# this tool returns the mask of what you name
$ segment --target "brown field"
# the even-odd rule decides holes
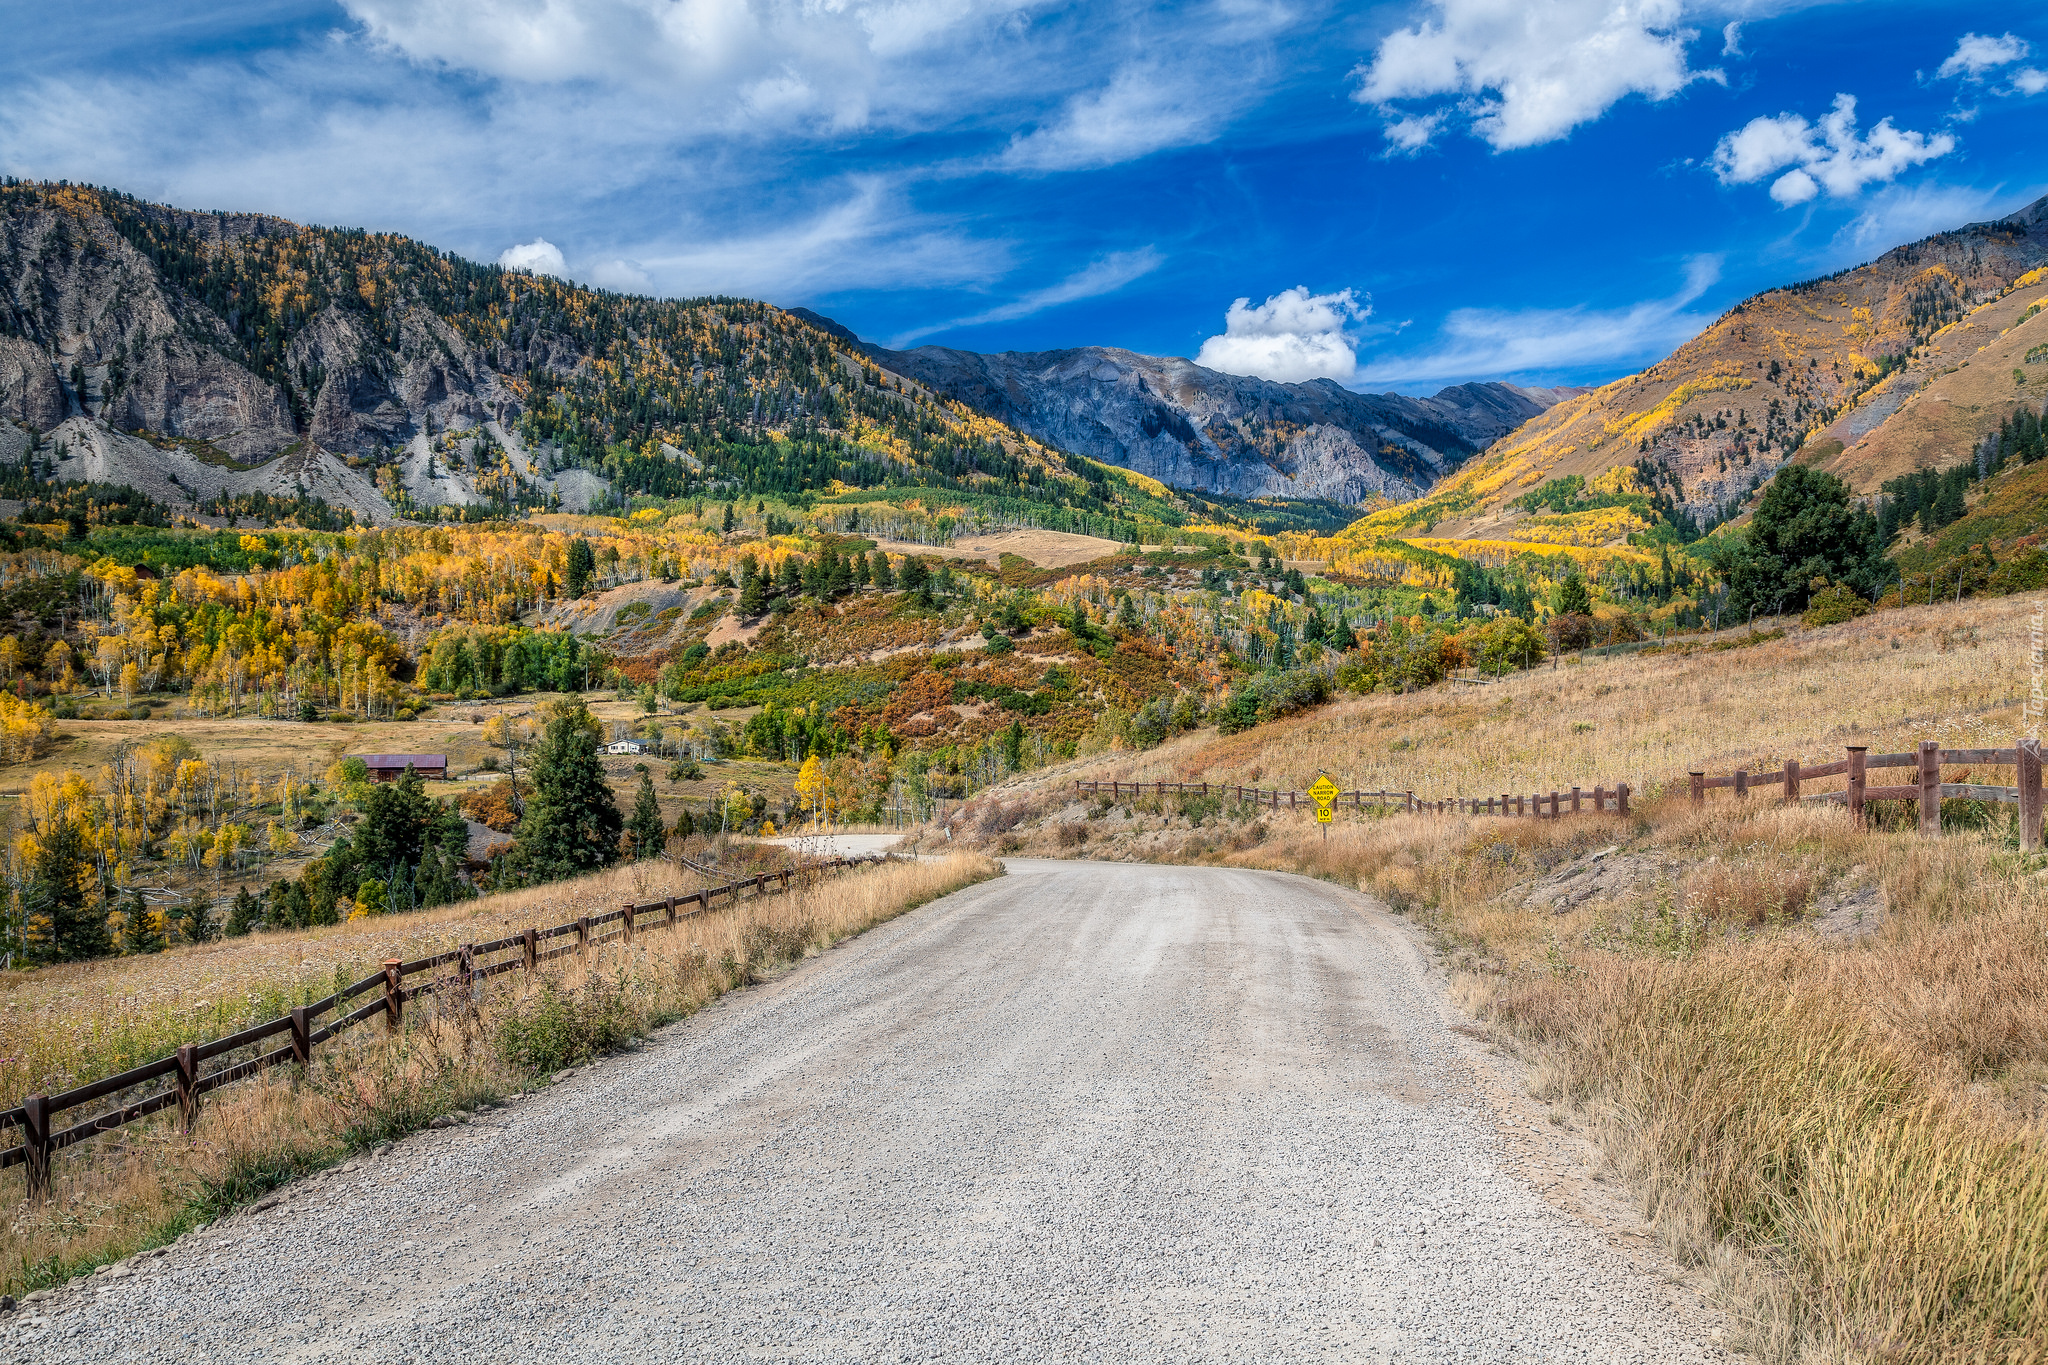
[[[1675,1255],[1711,1271],[1752,1350],[1769,1361],[2042,1361],[2048,1337],[2048,858],[2018,853],[2004,808],[1948,802],[1949,834],[1924,840],[1889,802],[1859,831],[1837,805],[1782,806],[1761,791],[1744,803],[1719,790],[1698,810],[1684,796],[1685,768],[1829,761],[1849,742],[1902,751],[1924,737],[1967,748],[2011,745],[2028,685],[2029,602],[2011,599],[1909,609],[1737,650],[1615,659],[1530,674],[1494,686],[1353,699],[1228,738],[1203,730],[1144,754],[1116,754],[1051,769],[971,803],[954,821],[960,836],[1002,851],[1290,868],[1358,886],[1433,930],[1458,996],[1532,1063],[1532,1089],[1597,1132]],[[1117,803],[1076,800],[1072,779],[1225,781],[1303,789],[1321,768],[1349,786],[1468,796],[1629,780],[1638,790],[1635,814],[1546,821],[1341,813],[1326,839],[1309,816],[1153,797]]]
[[[422,1126],[431,1118],[524,1088],[560,1067],[625,1043],[714,999],[904,911],[999,872],[987,858],[963,852],[938,860],[883,864],[828,876],[808,888],[686,920],[676,930],[644,929],[631,944],[601,944],[587,960],[565,956],[538,973],[497,977],[476,1012],[409,1009],[403,1033],[363,1025],[322,1047],[310,1077],[297,1081],[285,1072],[215,1092],[192,1139],[181,1136],[166,1115],[59,1153],[48,1203],[28,1206],[19,1167],[0,1174],[0,1291],[18,1294],[167,1239],[304,1170]],[[310,998],[385,956],[433,952],[435,948],[685,889],[697,880],[671,863],[649,863],[419,914],[223,943],[21,974],[0,986],[10,1052],[0,1092],[12,1104],[29,1079],[101,1074],[240,1021],[268,1017],[289,1000]]]
[[[1117,554],[1125,548],[1123,544],[1103,538],[1044,530],[1019,529],[985,534],[957,536],[949,546],[935,547],[891,540],[876,540],[877,547],[895,554],[977,559],[998,567],[1003,554],[1015,555],[1040,568],[1059,568],[1082,564]]]

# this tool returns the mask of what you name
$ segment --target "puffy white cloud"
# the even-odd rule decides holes
[[[1429,387],[1475,379],[1536,378],[1560,371],[1602,364],[1632,364],[1670,352],[1705,327],[1712,316],[1687,309],[1720,275],[1720,257],[1702,255],[1686,262],[1686,282],[1674,295],[1613,309],[1580,308],[1507,310],[1464,308],[1448,313],[1436,342],[1407,355],[1377,357],[1359,369],[1356,383]]]
[[[2014,87],[2024,94],[2030,96],[2039,94],[2048,89],[2048,74],[2031,66],[2015,72],[2012,78]]]
[[[2029,54],[2030,45],[2010,32],[1994,37],[1972,33],[1963,36],[1956,49],[1937,70],[1937,76],[1943,78],[1961,76],[1966,79],[1981,80],[1986,73],[2021,60]]]
[[[1864,135],[1858,133],[1855,97],[1839,93],[1830,112],[1816,126],[1792,112],[1756,119],[1719,140],[1712,160],[1723,184],[1748,184],[1774,175],[1770,196],[1782,205],[1791,206],[1810,201],[1823,191],[1835,198],[1854,198],[1869,184],[1889,182],[1908,169],[1948,154],[1957,144],[1948,132],[1931,135],[1895,128],[1888,116]]]
[[[1378,106],[1387,117],[1390,141],[1406,151],[1420,148],[1452,109],[1469,118],[1472,131],[1498,150],[1531,146],[1561,138],[1632,94],[1663,101],[1700,78],[1719,78],[1720,72],[1691,70],[1685,49],[1699,35],[1682,24],[1683,0],[1429,0],[1436,16],[1384,38],[1370,62],[1355,69],[1357,101]],[[1402,100],[1438,100],[1437,124],[1425,125],[1395,105]]]
[[[1151,65],[1122,69],[1105,88],[1076,96],[1045,126],[1015,138],[1001,159],[1007,167],[1033,170],[1069,170],[1113,165],[1168,147],[1201,144],[1214,138],[1234,111],[1227,89],[1212,89],[1186,71],[1167,72]]]
[[[1026,317],[1063,304],[1112,293],[1158,268],[1165,259],[1155,248],[1148,246],[1132,251],[1110,253],[1051,286],[1026,293],[1009,302],[974,314],[907,331],[891,339],[889,346],[895,349],[902,349],[927,336],[959,328]]]
[[[564,278],[567,274],[565,258],[560,249],[544,238],[537,238],[532,242],[509,247],[500,254],[497,263],[509,269]]]
[[[1196,363],[1219,371],[1292,383],[1327,377],[1346,384],[1357,376],[1356,342],[1348,329],[1352,324],[1364,322],[1372,310],[1350,288],[1327,294],[1313,294],[1303,285],[1270,296],[1263,304],[1252,306],[1248,297],[1237,298],[1227,310],[1225,333],[1206,339],[1196,356]]]
[[[1731,21],[1723,29],[1723,42],[1722,55],[1738,57],[1745,55],[1741,48],[1742,26],[1741,21]]]

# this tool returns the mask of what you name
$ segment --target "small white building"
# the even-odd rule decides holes
[[[605,746],[604,752],[610,755],[641,755],[648,752],[650,745],[644,740],[627,738],[614,741]]]

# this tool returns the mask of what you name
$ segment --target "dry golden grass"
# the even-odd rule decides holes
[[[1355,698],[1226,738],[1206,731],[1145,752],[1116,754],[1089,764],[1085,775],[1107,781],[1200,780],[1303,790],[1325,769],[1343,788],[1413,790],[1425,796],[1476,796],[1628,782],[1645,800],[1684,782],[1688,769],[1771,771],[1789,756],[1811,765],[1841,758],[1846,743],[1867,743],[1876,751],[1905,751],[1923,738],[1960,748],[2012,744],[2029,681],[2027,654],[2031,599],[2016,597],[1886,611],[1852,622],[1740,649],[1564,662],[1483,686],[1441,686],[1417,693]]]
[[[1998,807],[1988,826],[1929,840],[1903,829],[1856,829],[1840,805],[1781,806],[1765,791],[1742,803],[1723,790],[1695,809],[1684,796],[1684,772],[1833,761],[1848,742],[1901,752],[1928,738],[1956,747],[2009,747],[2023,724],[2030,601],[2009,599],[1897,611],[1742,649],[1572,664],[1489,687],[1360,698],[1228,738],[1202,731],[1146,753],[1104,755],[989,795],[956,821],[960,835],[1036,853],[1218,862],[1304,871],[1371,891],[1436,934],[1460,998],[1528,1051],[1537,1092],[1581,1110],[1628,1174],[1674,1253],[1711,1268],[1755,1353],[1776,1362],[2048,1361],[2048,859],[2020,855]],[[1466,796],[1631,782],[1635,813],[1548,821],[1341,813],[1326,839],[1306,815],[1146,797],[1076,819],[1072,780],[1190,780],[1304,789],[1321,769],[1348,787]],[[1555,894],[1611,846],[1598,889],[1579,898]]]
[[[416,1129],[436,1115],[508,1093],[546,1073],[692,1012],[715,997],[918,905],[1000,872],[997,864],[966,851],[940,860],[878,864],[828,876],[808,887],[682,921],[678,929],[644,928],[630,947],[616,942],[557,960],[532,976],[517,971],[494,979],[474,1010],[427,1000],[408,1008],[405,1030],[393,1036],[372,1023],[321,1047],[311,1075],[299,1082],[283,1071],[209,1095],[196,1133],[183,1137],[168,1116],[139,1123],[57,1155],[51,1199],[29,1206],[20,1167],[0,1175],[0,1290],[19,1293],[168,1238],[302,1171],[334,1161],[354,1148]],[[115,1026],[121,1008],[94,1000],[88,984],[94,971],[120,975],[119,988],[158,1007],[181,998],[180,963],[221,991],[253,983],[284,992],[324,988],[334,963],[422,953],[530,924],[551,924],[683,888],[667,864],[637,864],[576,881],[488,898],[460,908],[290,935],[260,936],[221,947],[65,969],[36,984],[42,1055],[57,1056],[62,1044],[49,1037],[69,1010],[83,1033]]]

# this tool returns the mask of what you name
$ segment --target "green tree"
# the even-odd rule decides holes
[[[580,598],[584,593],[595,570],[595,556],[587,540],[580,536],[572,540],[568,550],[565,571],[565,589],[569,598]]]
[[[363,819],[357,827],[352,841],[357,863],[370,875],[395,878],[402,869],[419,864],[432,829],[437,825],[441,811],[425,793],[423,777],[409,765],[397,782],[372,787],[363,803]]]
[[[246,885],[241,885],[233,901],[223,931],[229,936],[243,936],[263,926],[262,904]]]
[[[1877,519],[1868,511],[1852,504],[1847,484],[1835,476],[1795,462],[1782,468],[1767,486],[1745,536],[1719,541],[1714,550],[1715,565],[1728,584],[1731,609],[1736,613],[1805,609],[1815,580],[1846,584],[1868,599],[1887,573]]]
[[[893,590],[896,585],[896,578],[885,553],[877,549],[873,558],[872,581],[875,587],[884,591]]]
[[[659,855],[665,844],[665,828],[650,774],[643,773],[628,830],[633,839],[633,855],[636,861]]]
[[[85,840],[75,822],[61,814],[43,824],[23,901],[30,917],[46,924],[54,956],[68,961],[106,956],[113,949],[105,915],[92,902],[89,886],[89,865]]]
[[[1003,735],[1003,753],[1006,770],[1013,773],[1022,771],[1024,764],[1023,751],[1025,732],[1020,720],[1014,720]]]
[[[549,720],[541,742],[534,748],[529,771],[533,789],[506,869],[519,884],[537,884],[602,868],[616,861],[623,821],[604,779],[595,724],[579,700],[558,708]]]
[[[729,501],[724,510],[721,528],[722,533],[730,533],[735,530],[736,522],[734,505]]]
[[[1590,615],[1592,607],[1589,587],[1581,574],[1575,570],[1565,579],[1556,585],[1552,594],[1552,608],[1555,615]]]
[[[144,954],[162,951],[166,946],[165,939],[158,922],[141,894],[137,892],[131,896],[124,906],[125,922],[122,935],[124,951],[133,954]]]

